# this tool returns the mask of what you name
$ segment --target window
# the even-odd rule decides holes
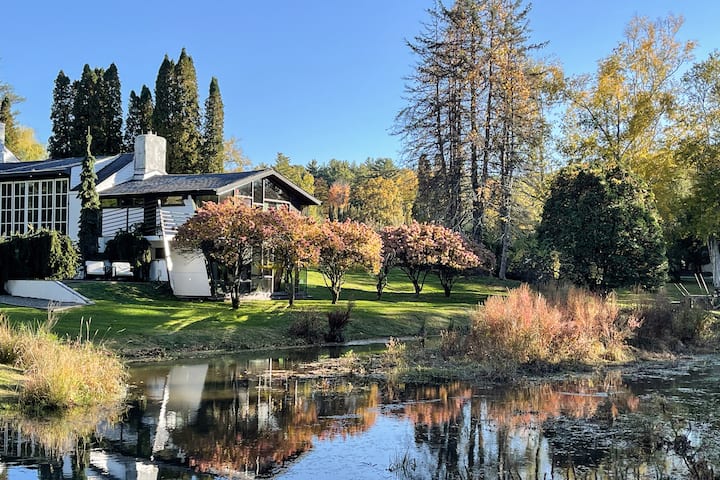
[[[179,196],[172,196],[162,197],[161,200],[161,206],[184,206],[184,200],[183,196],[177,195]]]
[[[279,200],[287,202],[290,202],[290,198],[288,194],[278,185],[269,179],[265,179],[265,200]]]
[[[0,182],[0,236],[7,236],[18,233],[26,233],[31,230],[48,229],[53,229],[62,233],[67,233],[67,205],[68,183],[67,179],[53,179],[49,180],[39,180],[8,182]]]
[[[263,184],[264,184],[263,180],[255,180],[252,185],[253,187],[253,203],[260,204],[264,203],[264,199]]]

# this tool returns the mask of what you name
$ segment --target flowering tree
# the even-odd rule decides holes
[[[265,244],[273,253],[274,263],[284,277],[288,291],[290,305],[294,305],[299,270],[317,261],[319,254],[318,242],[320,234],[320,228],[315,220],[296,211],[282,208],[269,210],[261,213],[263,219]]]
[[[332,294],[332,303],[336,304],[340,294],[346,272],[353,267],[362,267],[374,273],[378,272],[380,267],[382,243],[379,235],[368,226],[356,221],[347,220],[343,222],[331,221],[326,222],[322,225],[321,230],[318,270],[323,274],[326,285]]]
[[[207,202],[184,224],[179,227],[174,242],[183,251],[201,250],[209,264],[215,262],[228,272],[224,279],[225,291],[230,291],[233,310],[238,308],[243,266],[251,262],[253,249],[262,247],[266,231],[262,225],[261,211],[248,206],[239,199],[232,197],[221,203]]]
[[[484,246],[479,245],[474,248],[468,242],[461,234],[438,225],[432,225],[434,231],[435,255],[434,269],[438,276],[446,297],[449,297],[453,286],[459,277],[467,270],[481,266],[483,263],[480,257],[476,254],[474,250],[490,253]],[[484,258],[491,258],[490,254]]]
[[[390,270],[396,265],[396,254],[394,249],[391,245],[389,238],[397,227],[386,227],[379,232],[382,244],[381,255],[381,264],[377,274],[376,275],[377,280],[376,287],[378,301],[382,296],[382,294],[388,282],[388,277]]]
[[[387,250],[393,250],[396,264],[406,274],[413,284],[416,297],[420,294],[425,282],[427,275],[431,270],[435,262],[435,247],[430,224],[421,224],[414,221],[411,225],[403,225],[393,228],[387,228],[384,240],[387,242],[385,246]]]

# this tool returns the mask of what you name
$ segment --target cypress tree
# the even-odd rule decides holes
[[[202,153],[200,161],[202,173],[219,173],[223,171],[223,144],[224,136],[223,132],[224,128],[224,109],[217,78],[213,77],[210,84],[208,97],[205,103],[205,111],[203,128]]]
[[[140,96],[140,121],[141,133],[147,133],[153,130],[153,118],[154,108],[152,96],[150,89],[145,85],[143,85]]]
[[[71,156],[72,152],[71,143],[73,132],[73,119],[72,112],[74,100],[74,90],[70,80],[61,69],[56,78],[53,93],[53,102],[51,110],[52,130],[52,134],[48,141],[48,151],[50,158],[63,158]]]
[[[122,111],[121,88],[118,71],[116,66],[113,62],[106,71],[98,70],[98,85],[97,92],[98,98],[97,102],[100,108],[98,112],[98,123],[100,139],[95,147],[96,151],[102,154],[115,154],[121,151],[122,147]]]
[[[199,164],[199,157],[201,144],[200,127],[200,114],[196,73],[192,59],[183,48],[174,69],[177,82],[175,110],[171,123],[171,137],[167,139],[168,143],[172,143],[172,157],[168,156],[168,173],[202,173]]]
[[[8,149],[13,152],[17,151],[18,132],[15,123],[11,108],[11,102],[10,97],[6,95],[0,104],[0,123],[5,123],[5,144]],[[1,150],[0,155],[2,155]]]
[[[80,184],[77,198],[81,200],[81,208],[79,224],[79,248],[83,260],[89,260],[98,253],[98,239],[101,233],[100,216],[100,202],[98,193],[96,189],[97,177],[95,170],[95,159],[91,153],[91,148],[92,138],[89,127],[86,137],[86,154],[83,160],[80,178]]]

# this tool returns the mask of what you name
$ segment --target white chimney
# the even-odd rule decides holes
[[[157,175],[162,175],[166,174],[166,140],[162,137],[156,135],[152,133],[138,135],[135,140],[134,151],[134,173],[133,180],[142,180]]]

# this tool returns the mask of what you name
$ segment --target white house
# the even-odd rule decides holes
[[[120,230],[139,229],[152,245],[151,279],[169,281],[175,295],[193,297],[210,296],[210,288],[207,267],[201,254],[187,255],[174,249],[172,242],[177,227],[188,219],[204,201],[220,201],[231,196],[243,197],[249,204],[264,208],[286,207],[298,210],[321,202],[272,169],[256,171],[212,174],[167,174],[165,169],[166,155],[166,139],[150,133],[136,137],[134,152],[96,158],[97,187],[102,207],[102,236],[99,240],[100,250]],[[20,163],[4,146],[4,125],[0,124],[0,150],[3,154],[0,164],[0,237],[44,228],[59,231],[77,241],[80,215],[80,201],[77,197],[83,158],[52,159]],[[276,283],[271,271],[263,268],[262,262],[254,266],[248,282],[248,291],[272,291]]]

